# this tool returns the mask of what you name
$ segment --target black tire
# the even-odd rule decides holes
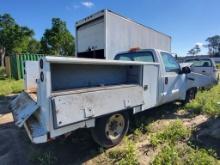
[[[120,143],[123,138],[126,134],[128,130],[129,126],[129,117],[127,113],[125,113],[119,112],[121,113],[117,113],[113,114],[100,118],[96,120],[96,125],[95,127],[91,129],[92,136],[95,142],[99,144],[101,146],[105,148],[109,148],[114,146]],[[122,122],[114,121],[113,119],[117,120],[117,115],[120,119],[120,121],[121,121],[123,117],[123,125]],[[119,127],[120,129],[121,130],[117,129],[115,133],[115,129]],[[117,135],[114,135],[119,132],[121,132]],[[114,132],[114,134],[112,136],[112,132]],[[113,126],[111,125],[115,125]],[[116,122],[118,123],[115,123]],[[111,137],[113,138],[110,138]],[[116,127],[115,126],[116,125]]]
[[[187,90],[186,95],[186,97],[184,101],[184,104],[188,103],[195,99],[197,90],[194,88],[190,88],[192,89]]]

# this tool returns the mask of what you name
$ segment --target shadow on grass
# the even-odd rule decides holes
[[[200,148],[204,148],[208,150],[212,150],[215,154],[213,155],[217,158],[220,159],[220,118],[209,118],[207,121],[197,126],[196,130],[193,133],[190,139],[191,142],[194,147]]]

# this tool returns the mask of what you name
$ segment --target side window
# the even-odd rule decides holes
[[[163,52],[161,52],[162,57],[165,67],[166,72],[178,72],[180,70],[180,66],[179,65],[175,59],[171,54]]]

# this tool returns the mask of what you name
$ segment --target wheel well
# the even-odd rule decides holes
[[[116,113],[127,113],[129,118],[131,118],[131,117],[133,114],[133,109],[131,108],[127,109],[125,109],[118,111],[117,111],[103,115],[96,118],[95,121],[100,118],[104,117],[115,114]]]

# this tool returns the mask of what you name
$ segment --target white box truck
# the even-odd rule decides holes
[[[150,48],[163,50],[171,53],[171,38],[170,36],[138,23],[115,13],[109,10],[103,10],[76,22],[76,53],[77,57],[105,59],[111,60],[114,59],[115,55],[120,52],[130,50],[131,48],[138,47],[141,49],[150,49]]]

